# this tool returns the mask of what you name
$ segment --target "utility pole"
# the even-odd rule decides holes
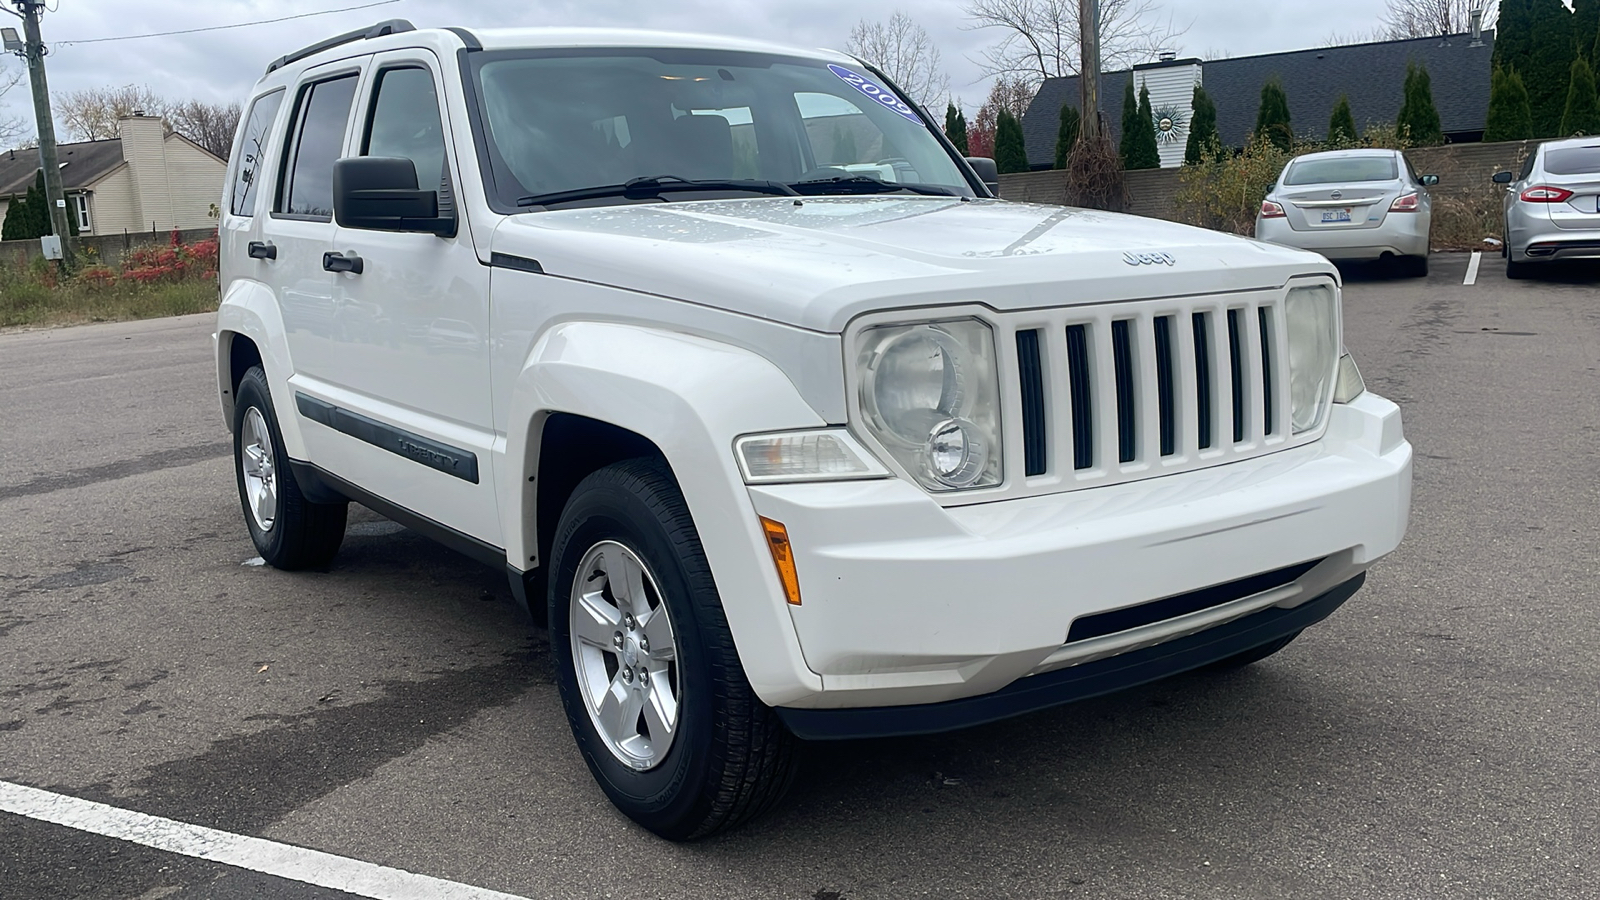
[[[37,125],[41,166],[44,176],[47,200],[54,233],[61,238],[63,267],[75,269],[75,257],[61,177],[55,132],[44,61],[48,51],[42,40],[39,21],[44,7],[43,0],[11,0],[24,22],[24,41],[18,52],[27,62],[30,75]],[[6,49],[13,49],[11,41],[7,41]]]
[[[1089,140],[1098,140],[1102,132],[1099,112],[1100,38],[1100,19],[1099,0],[1079,0],[1080,64],[1080,106],[1081,116],[1080,135]]]

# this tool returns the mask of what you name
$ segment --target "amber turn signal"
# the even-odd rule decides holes
[[[765,517],[760,517],[761,524],[788,602],[793,605],[801,605],[801,599],[796,568],[788,534],[783,524]]]

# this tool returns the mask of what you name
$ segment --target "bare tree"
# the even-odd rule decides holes
[[[33,130],[29,123],[20,116],[0,116],[0,146],[12,146]],[[26,69],[19,69],[0,70],[0,104],[4,104],[4,98],[8,93],[26,80]]]
[[[997,29],[1002,37],[976,60],[988,75],[1017,77],[1035,85],[1045,78],[1077,75],[1080,62],[1079,3],[1075,0],[970,0],[963,10],[973,19],[972,29]],[[1157,0],[1100,0],[1100,57],[1102,69],[1115,70],[1154,60],[1162,49],[1173,49],[1174,41],[1188,29],[1176,27],[1170,16],[1162,16]]]
[[[1488,28],[1493,26],[1498,14],[1498,0],[1388,0],[1388,8],[1381,20],[1388,39],[1409,39],[1461,33],[1470,30],[1470,12],[1480,9],[1484,12],[1482,26]]]
[[[236,102],[227,105],[206,103],[197,99],[171,106],[167,111],[168,124],[173,130],[193,141],[212,154],[224,160],[228,159],[241,114],[241,106]]]
[[[853,28],[845,46],[847,51],[878,67],[893,81],[923,107],[936,110],[948,95],[949,79],[942,69],[940,53],[925,29],[901,11],[895,10],[887,22],[873,22],[863,19]]]
[[[67,93],[55,102],[56,112],[69,139],[81,141],[108,140],[118,137],[118,119],[137,113],[155,116],[167,114],[169,104],[153,93],[149,87],[130,84],[120,87],[81,90]]]
[[[979,109],[969,129],[969,149],[974,156],[993,157],[999,111],[1004,108],[1020,120],[1033,99],[1034,89],[1029,83],[1018,77],[1000,76],[992,85],[989,95]]]

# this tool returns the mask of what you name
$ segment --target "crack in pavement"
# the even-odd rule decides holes
[[[10,485],[0,485],[0,501],[51,493],[214,459],[232,455],[232,440],[208,444],[162,450],[131,459],[55,474],[40,476],[29,481]]]

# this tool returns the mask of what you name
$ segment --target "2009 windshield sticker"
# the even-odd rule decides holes
[[[838,77],[878,103],[917,124],[921,124],[921,120],[915,111],[889,91],[876,84],[864,76],[844,67],[830,63],[827,68]]]

